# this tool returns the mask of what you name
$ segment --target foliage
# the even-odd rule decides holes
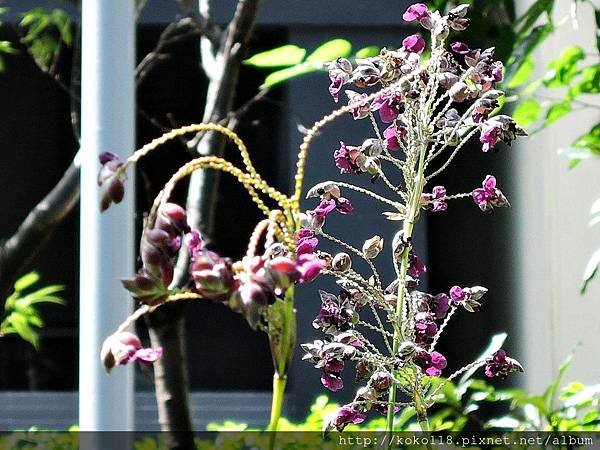
[[[260,89],[270,88],[300,76],[325,70],[329,62],[340,57],[350,57],[352,50],[352,46],[350,42],[344,39],[333,39],[322,43],[305,58],[307,50],[296,45],[286,45],[256,54],[245,60],[245,64],[262,69],[269,69],[277,67],[285,67],[267,75]],[[375,46],[369,46],[360,49],[354,54],[354,58],[364,58],[379,54],[379,48]]]
[[[0,41],[0,72],[3,72],[5,69],[5,63],[2,55],[17,53],[15,49],[10,41]],[[0,7],[0,17],[7,12],[8,8],[4,7]],[[0,24],[1,26],[1,21]]]
[[[56,9],[49,11],[42,7],[36,7],[24,13],[20,25],[24,32],[21,42],[25,45],[39,67],[46,72],[53,71],[52,66],[56,63],[56,59],[60,53],[60,48],[63,43],[68,46],[72,46],[73,38],[71,27],[71,20],[68,14],[64,10]]]
[[[560,368],[555,378],[541,395],[534,395],[518,388],[499,388],[483,380],[468,378],[455,383],[439,378],[434,379],[435,385],[445,385],[438,395],[436,409],[430,418],[431,430],[440,433],[446,432],[476,434],[483,431],[501,434],[508,431],[600,432],[600,384],[588,385],[578,382],[571,382],[559,389],[571,361],[570,356]],[[288,432],[277,439],[290,439],[294,449],[313,448],[328,448],[319,433],[304,435],[300,440],[294,432],[320,432],[329,419],[341,406],[331,401],[326,395],[321,395],[314,401],[306,418],[298,423],[281,417],[279,430]],[[213,438],[199,437],[196,441],[197,448],[206,450],[218,448],[245,448],[252,446],[267,448],[267,436],[261,434],[262,429],[249,427],[246,423],[228,420],[220,423],[209,423],[206,431],[219,433]],[[74,450],[80,447],[77,433],[44,433],[36,428],[32,428],[27,431],[13,433],[0,437],[0,450]],[[406,409],[396,416],[396,432],[420,431],[414,410]],[[163,437],[148,436],[135,440],[134,450],[157,450],[164,447]],[[382,430],[385,418],[379,417],[359,425],[349,425],[345,430],[350,432]],[[78,431],[74,425],[69,431]]]
[[[469,432],[486,431],[550,431],[554,432],[593,431],[600,431],[600,384],[588,385],[578,382],[571,382],[561,389],[561,385],[571,362],[571,355],[560,367],[555,378],[541,395],[535,395],[518,388],[499,388],[482,379],[464,378],[456,383],[440,377],[434,379],[434,386],[443,385],[436,398],[436,407],[430,418],[431,431],[462,432],[468,428]],[[327,396],[321,395],[314,402],[307,417],[302,422],[293,422],[282,418],[280,429],[284,431],[321,431],[328,420],[339,408],[339,404],[331,402]],[[396,416],[396,431],[420,431],[419,426],[414,409],[408,408]],[[261,431],[249,427],[244,423],[226,421],[222,423],[210,423],[207,429],[211,431]],[[349,424],[344,431],[376,431],[384,428],[384,417],[379,417],[359,425]]]
[[[14,285],[14,291],[7,299],[5,305],[5,316],[3,320],[0,324],[0,335],[17,334],[37,349],[39,338],[36,328],[44,327],[44,323],[40,315],[37,305],[44,303],[50,303],[62,305],[65,303],[57,294],[64,290],[64,287],[60,285],[52,285],[41,287],[35,286],[40,282],[40,277],[37,272],[30,272],[17,280]]]

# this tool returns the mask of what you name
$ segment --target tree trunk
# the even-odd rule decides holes
[[[170,432],[170,448],[180,450],[193,449],[191,412],[189,406],[189,391],[187,367],[187,357],[185,353],[185,317],[186,307],[185,303],[178,308],[163,307],[152,314],[148,321],[153,346],[163,347],[163,358],[155,364],[155,386],[161,426],[163,431]],[[205,72],[210,76],[206,103],[203,116],[203,122],[217,122],[227,116],[232,108],[242,59],[253,30],[260,0],[240,0],[233,18],[217,52],[213,52],[211,61],[202,61]],[[197,171],[191,177],[186,206],[190,226],[201,230],[209,238],[214,230],[214,216],[216,204],[219,178],[216,171]],[[218,133],[209,133],[197,137],[192,143],[199,155],[223,155],[225,142]],[[185,248],[180,254],[175,273],[174,286],[181,287],[188,283],[189,277],[187,268],[189,261],[187,252]],[[203,45],[211,45],[207,38]],[[182,5],[191,3],[185,0]]]

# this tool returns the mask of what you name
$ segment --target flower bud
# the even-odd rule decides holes
[[[392,378],[389,372],[385,370],[379,370],[372,375],[371,380],[371,385],[376,389],[380,391],[386,391],[391,386],[392,382]]]
[[[449,94],[453,101],[457,102],[461,102],[467,99],[469,95],[469,90],[467,85],[463,81],[458,81],[449,89]]]
[[[371,238],[365,241],[363,245],[362,250],[363,256],[367,259],[373,259],[377,257],[383,248],[384,241],[380,236],[376,235]]]
[[[165,203],[158,211],[154,227],[165,231],[172,235],[184,233],[189,231],[189,227],[187,223],[187,217],[185,209],[174,203]]]
[[[416,350],[416,345],[412,342],[408,341],[404,341],[399,345],[397,356],[401,359],[399,360],[405,361],[409,359],[413,355]]]
[[[124,181],[126,177],[124,172],[120,173],[123,163],[116,154],[109,152],[104,152],[99,155],[99,160],[102,165],[98,175],[97,182],[100,189],[100,208],[102,212],[109,208],[112,203],[120,203],[124,195]]]
[[[345,272],[349,270],[352,266],[352,262],[350,256],[346,253],[341,252],[335,255],[332,262],[332,266],[333,270],[341,272]]]
[[[408,239],[404,237],[404,232],[401,230],[396,233],[393,239],[392,245],[392,249],[394,254],[396,258],[399,258],[406,249],[406,248],[411,247],[411,240],[409,237]]]

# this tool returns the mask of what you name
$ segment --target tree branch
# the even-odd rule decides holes
[[[6,298],[17,276],[33,259],[51,237],[56,228],[77,203],[79,196],[79,178],[80,166],[74,161],[69,167],[59,182],[29,214],[11,238],[4,242],[0,249],[0,298]]]

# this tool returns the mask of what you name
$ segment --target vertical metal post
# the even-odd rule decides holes
[[[98,154],[103,151],[112,151],[124,158],[134,150],[135,101],[134,96],[135,34],[134,0],[82,0],[82,9],[81,153],[80,280],[79,388],[79,425],[81,430],[133,430],[133,373],[131,367],[118,367],[108,377],[98,357],[102,342],[130,312],[131,302],[119,282],[119,278],[130,274],[134,266],[134,211],[132,174],[130,172],[124,201],[100,216],[97,174],[99,169]]]

